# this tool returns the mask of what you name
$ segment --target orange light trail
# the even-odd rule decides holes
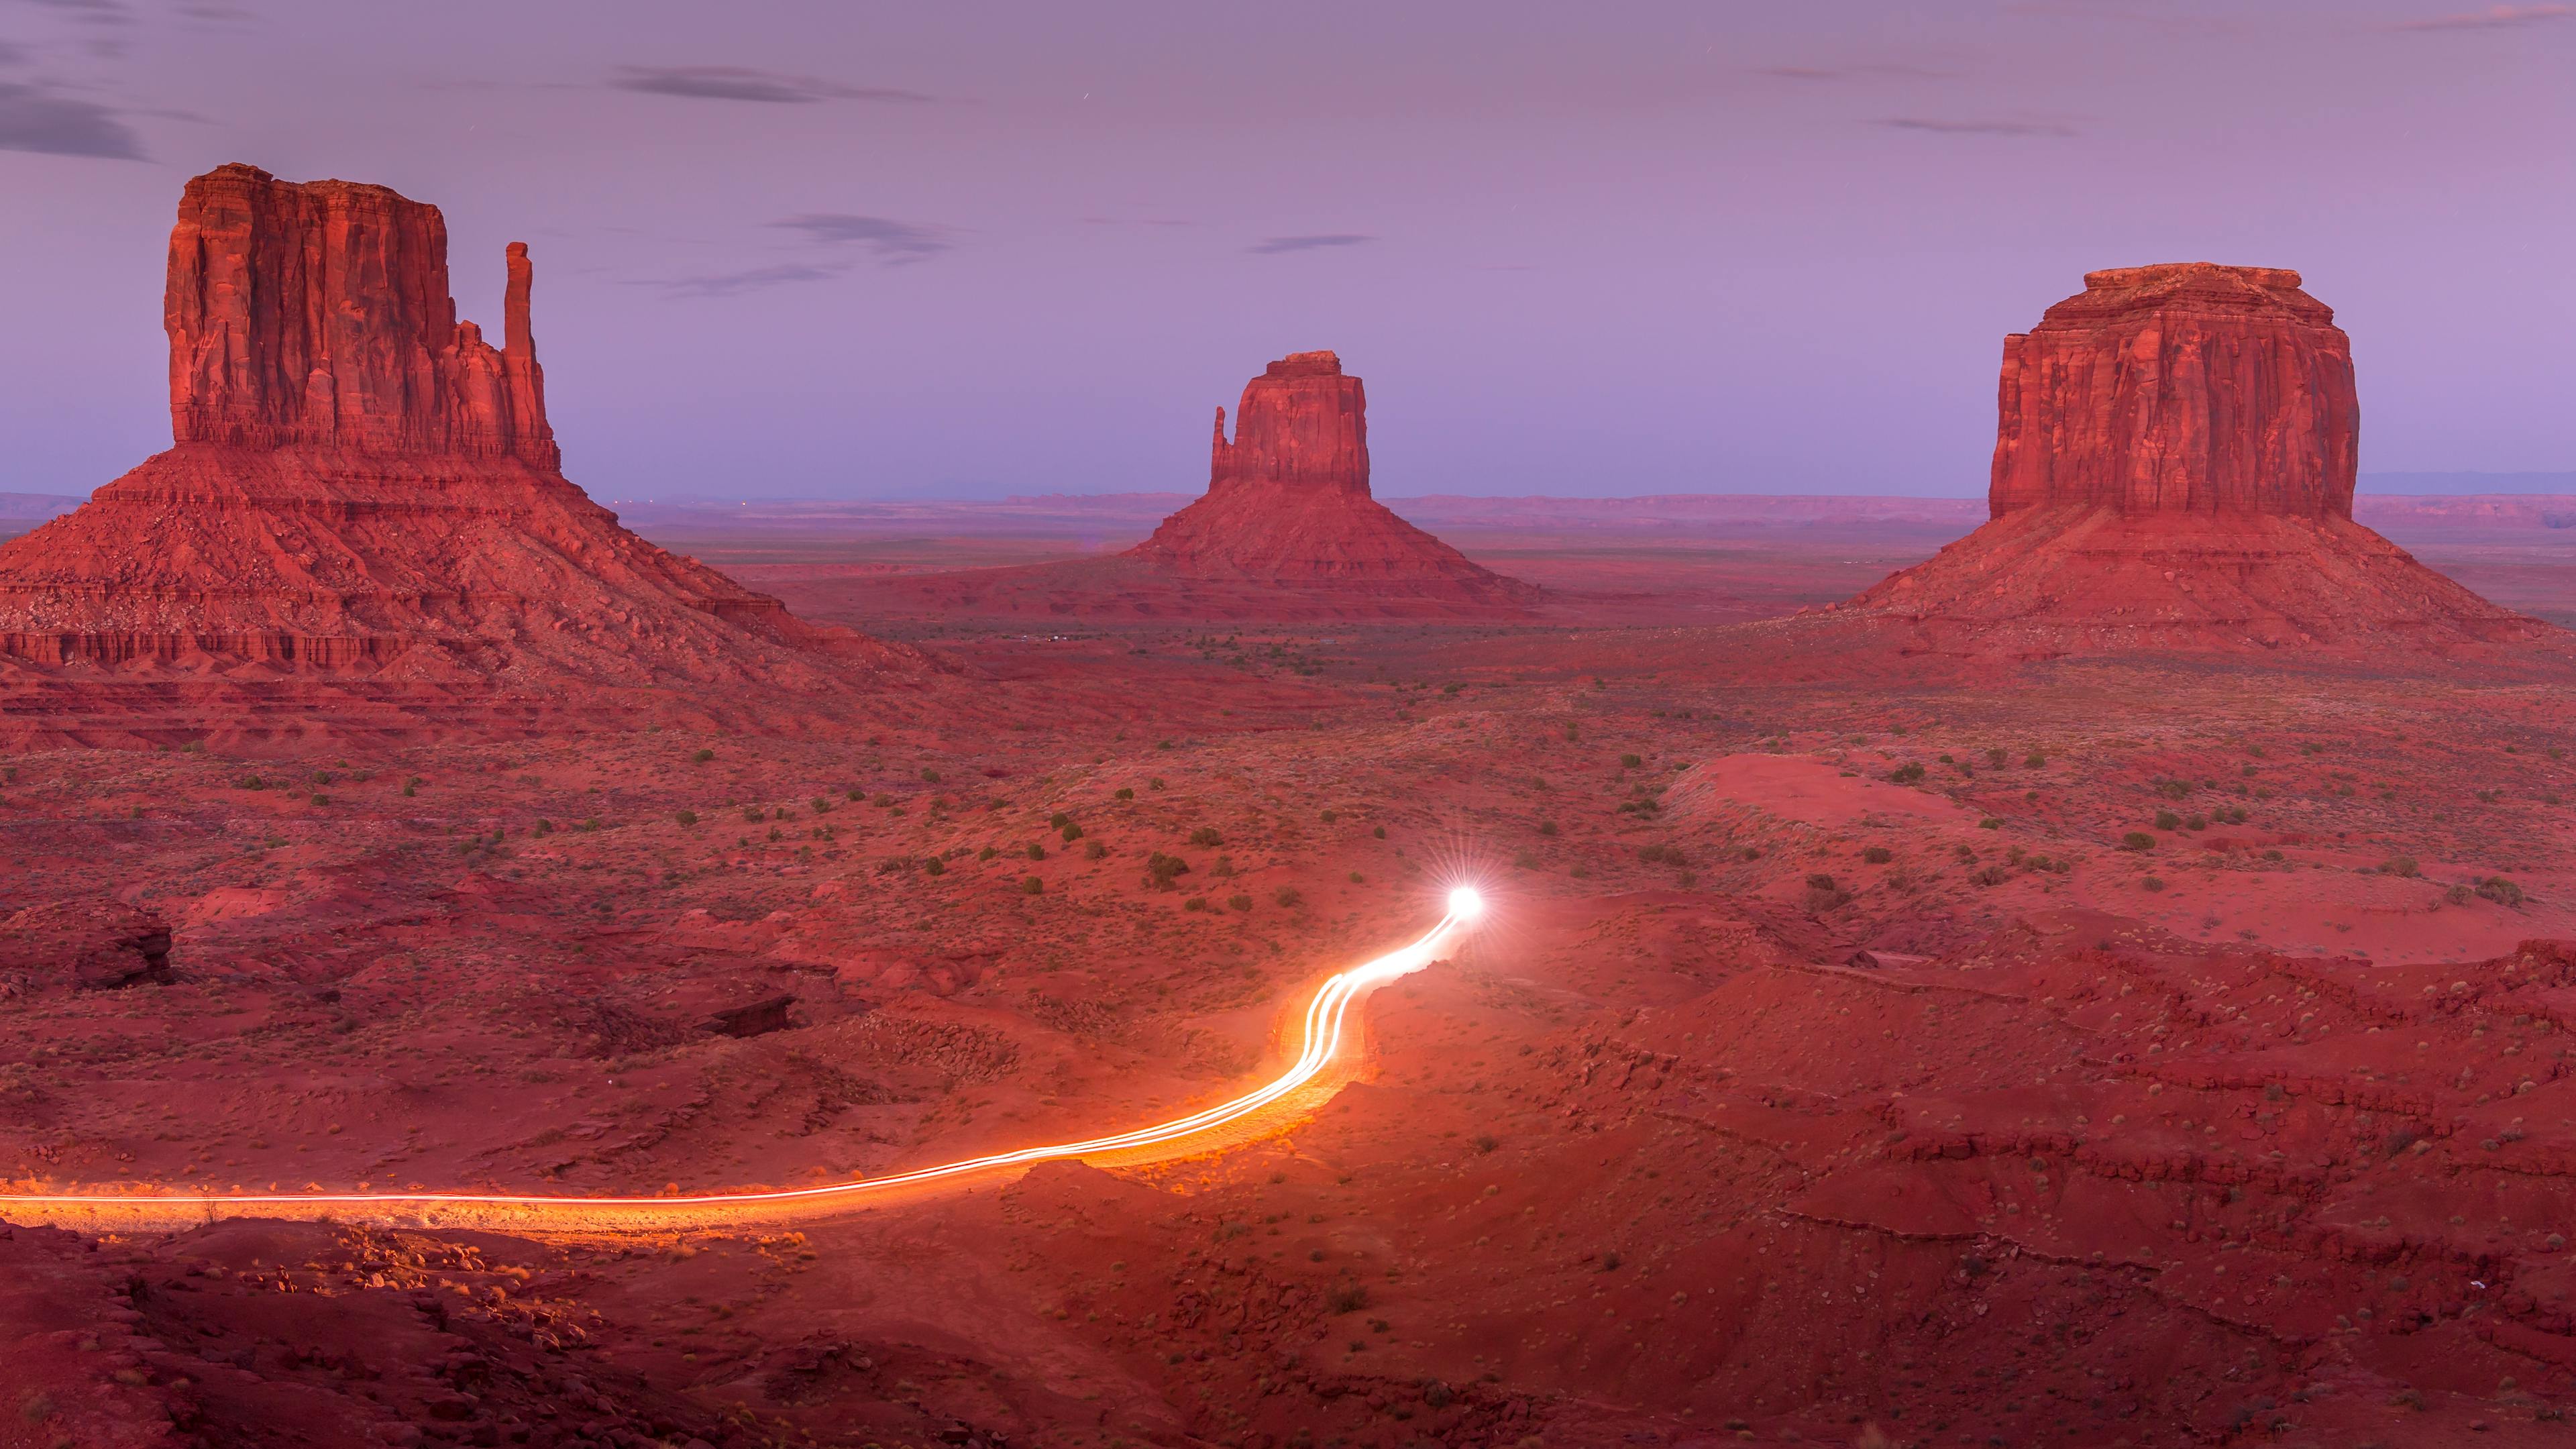
[[[1019,1149],[872,1178],[807,1188],[688,1195],[591,1197],[447,1192],[187,1195],[162,1193],[0,1194],[0,1220],[49,1223],[95,1230],[187,1227],[229,1216],[284,1217],[520,1231],[661,1228],[822,1216],[995,1171],[1050,1161],[1116,1156],[1140,1161],[1178,1156],[1240,1136],[1226,1131],[1297,1095],[1344,1055],[1345,1018],[1351,1004],[1369,991],[1430,965],[1480,917],[1485,906],[1474,890],[1462,887],[1450,893],[1447,914],[1425,935],[1402,948],[1327,978],[1305,1007],[1302,1051],[1283,1074],[1245,1094],[1171,1121],[1088,1140]]]

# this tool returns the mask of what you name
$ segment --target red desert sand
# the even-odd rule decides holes
[[[817,528],[701,544],[767,560],[797,613],[874,625],[836,567],[907,582],[902,649],[836,636],[620,530],[557,474],[518,280],[500,350],[449,317],[435,214],[380,190],[226,169],[191,185],[172,268],[176,449],[6,551],[12,748],[0,775],[0,1210],[0,1445],[1363,1446],[2543,1445],[2576,1395],[2576,741],[2563,636],[2483,604],[2350,523],[2353,394],[2341,336],[2285,273],[2197,267],[2110,273],[2013,348],[1991,524],[1846,610],[1745,624],[1922,557],[1938,538],[1781,528],[1762,543],[1624,554],[1533,505],[1484,533],[1550,581],[1541,596],[1370,509],[1357,380],[1309,354],[1254,382],[1209,489],[1138,554],[1014,584]],[[474,1192],[594,1199],[820,1187],[1183,1119],[1287,1071],[1320,983],[1424,935],[1462,883],[1485,892],[1477,929],[1353,1006],[1331,1087],[1158,1160],[1059,1161],[774,1221],[470,1230],[379,1208],[65,1229],[35,1196]],[[2564,597],[2570,564],[2530,552],[2519,588]]]

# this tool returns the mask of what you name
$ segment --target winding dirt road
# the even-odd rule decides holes
[[[1427,933],[1404,947],[1327,978],[1306,1006],[1301,1053],[1281,1075],[1241,1095],[1178,1119],[1082,1141],[1036,1146],[866,1179],[801,1189],[645,1197],[585,1197],[449,1192],[191,1195],[140,1187],[116,1193],[0,1194],[0,1221],[49,1224],[88,1231],[181,1229],[229,1217],[323,1219],[384,1225],[526,1232],[676,1229],[815,1218],[903,1199],[966,1180],[1047,1161],[1081,1159],[1100,1165],[1129,1165],[1196,1155],[1259,1135],[1302,1116],[1340,1084],[1357,1034],[1344,1028],[1350,1006],[1374,989],[1437,961],[1472,927],[1484,907],[1474,890],[1452,891],[1447,914]]]

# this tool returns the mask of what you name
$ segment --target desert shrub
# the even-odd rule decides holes
[[[2048,763],[2044,754],[2038,751],[2032,751],[2025,757],[2024,764],[2026,768],[2042,768]]]
[[[1991,748],[1986,751],[1987,760],[1991,768],[2000,769],[2006,767],[2009,757],[2007,751],[2001,748]]]
[[[692,826],[698,823],[699,817],[692,809],[680,809],[675,816],[677,823],[685,827]]]
[[[1489,1133],[1478,1133],[1471,1140],[1471,1144],[1479,1154],[1489,1154],[1497,1150],[1500,1141]]]
[[[1083,851],[1085,858],[1094,861],[1105,858],[1109,851],[1104,843],[1096,839],[1091,839],[1084,844]]]
[[[715,752],[709,748],[702,748],[694,752],[691,758],[693,763],[705,763],[715,759]]]
[[[871,798],[870,803],[874,806],[880,808],[887,808],[896,805],[896,797],[888,792],[879,791]]]
[[[1293,907],[1301,903],[1303,894],[1294,887],[1282,886],[1271,892],[1274,904],[1283,908]]]
[[[1365,1309],[1371,1300],[1366,1285],[1357,1283],[1345,1283],[1336,1286],[1327,1294],[1326,1303],[1328,1311],[1335,1315],[1344,1315]]]
[[[1030,842],[1024,849],[1024,853],[1027,859],[1034,861],[1045,860],[1046,852],[1042,844],[1035,842]]]
[[[1364,878],[1361,872],[1354,870],[1349,872],[1347,878],[1350,883],[1355,885],[1364,883]]]
[[[2124,834],[2121,843],[2123,849],[2134,851],[2145,851],[2153,849],[2156,843],[2153,835],[2140,831],[2132,831]]]
[[[1114,798],[1121,801],[1132,801],[1135,797],[1135,790],[1131,787],[1120,787],[1114,794]]]
[[[1893,783],[1910,784],[1923,780],[1927,772],[1922,763],[1910,762],[1893,770],[1887,778]]]
[[[1250,912],[1254,906],[1254,898],[1248,894],[1236,894],[1229,897],[1227,901],[1228,908],[1238,912]]]
[[[2208,827],[2209,821],[2201,815],[2195,814],[2185,818],[2183,824],[2185,829],[2192,831],[2202,831]]]
[[[1871,864],[1886,864],[1893,860],[1893,853],[1890,848],[1882,846],[1870,846],[1861,851],[1864,861]]]
[[[2160,779],[2154,782],[2153,787],[2157,794],[2166,798],[2178,800],[2185,798],[2192,792],[2193,787],[2189,781],[2181,779]]]
[[[2182,818],[2172,811],[2159,811],[2154,818],[2154,827],[2159,830],[2170,831],[2179,829],[2182,824]]]
[[[1569,722],[1563,726],[1562,734],[1564,739],[1570,742],[1579,739],[1579,728],[1575,723]]]
[[[945,862],[939,857],[934,855],[924,859],[921,864],[921,868],[925,874],[932,876],[943,875],[946,871]]]
[[[1065,843],[1069,844],[1083,838],[1084,832],[1078,824],[1068,822],[1060,828],[1060,837]]]
[[[1621,767],[1627,769],[1636,769],[1642,767],[1643,761],[1639,755],[1632,753],[1623,753],[1619,758]]]
[[[2505,906],[2518,907],[2524,902],[2525,894],[2517,884],[2502,876],[2492,876],[2478,883],[2474,892],[2479,896]]]
[[[1338,822],[1338,811],[1327,809],[1320,813],[1321,822],[1328,825]]]
[[[1815,873],[1807,876],[1806,885],[1812,891],[1831,892],[1838,889],[1836,879],[1831,874]]]
[[[2277,849],[2268,849],[2263,852],[2263,859],[2269,862],[2280,862],[2286,859],[2285,853]]]
[[[1969,881],[1979,886],[1989,887],[2001,884],[2010,877],[2010,870],[2002,864],[1992,864],[1970,874]]]
[[[2141,888],[2149,892],[2161,892],[2165,887],[2165,883],[2160,877],[2148,876],[2141,879],[2140,884]]]
[[[1152,791],[1163,791],[1166,787],[1166,781],[1161,777],[1149,777],[1148,784],[1148,789]]]
[[[1614,1249],[1601,1254],[1599,1261],[1599,1271],[1607,1273],[1620,1268],[1624,1260],[1621,1254]]]
[[[2004,822],[1999,818],[1987,817],[1979,820],[1979,828],[1983,829],[1998,830],[2002,828]]]
[[[1514,867],[1518,869],[1529,869],[1538,868],[1542,862],[1534,852],[1523,850],[1516,853],[1513,860]]]
[[[1216,847],[1223,843],[1220,833],[1213,828],[1203,826],[1194,830],[1188,838],[1188,843],[1201,847]]]
[[[1542,819],[1537,826],[1537,834],[1544,837],[1556,837],[1560,832],[1558,824],[1552,819]]]
[[[999,849],[991,844],[987,844],[976,853],[975,858],[980,862],[987,862],[996,858],[1000,855]]]
[[[921,779],[926,782],[935,784],[940,782],[942,778],[941,774],[935,769],[925,767],[920,773]]]
[[[1184,901],[1184,909],[1193,912],[1203,912],[1209,909],[1208,900],[1203,897],[1190,897]]]
[[[2407,877],[2414,877],[2420,874],[2418,862],[2414,857],[2401,855],[2391,857],[2381,863],[2378,869],[2381,873]]]
[[[1190,867],[1184,858],[1155,851],[1149,856],[1147,867],[1150,880],[1157,889],[1170,890],[1175,888],[1173,883],[1177,876],[1190,872]]]
[[[1042,894],[1044,890],[1044,883],[1041,877],[1034,875],[1023,877],[1020,886],[1021,892],[1026,895],[1035,896]]]

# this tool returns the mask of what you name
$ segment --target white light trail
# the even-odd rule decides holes
[[[1306,1006],[1301,1054],[1281,1075],[1243,1095],[1171,1121],[1081,1141],[1025,1148],[877,1177],[807,1188],[688,1195],[583,1197],[460,1192],[189,1194],[155,1192],[40,1194],[0,1193],[0,1221],[43,1221],[83,1227],[172,1227],[238,1216],[432,1222],[443,1227],[479,1226],[573,1230],[823,1215],[914,1188],[1014,1167],[1179,1146],[1257,1117],[1313,1082],[1345,1052],[1345,1015],[1354,1000],[1375,988],[1432,964],[1484,913],[1484,902],[1474,890],[1461,886],[1449,895],[1449,911],[1429,932],[1409,945],[1327,978]]]

